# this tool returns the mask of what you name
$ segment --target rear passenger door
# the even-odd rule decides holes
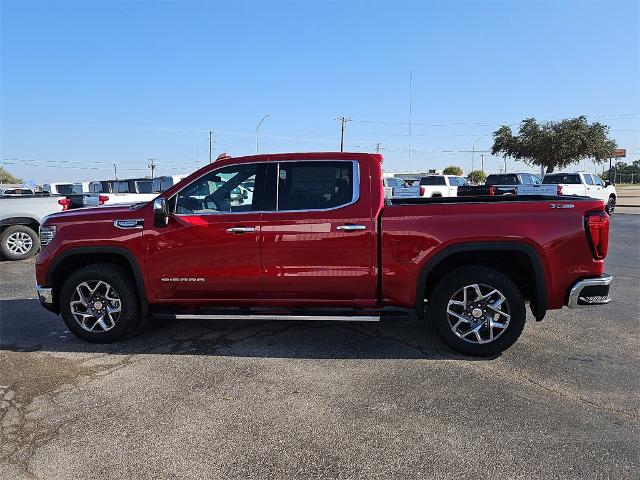
[[[270,162],[266,193],[270,198],[265,200],[261,231],[262,284],[265,297],[293,301],[305,300],[304,304],[338,305],[364,299],[375,300],[376,278],[375,262],[376,242],[375,221],[372,217],[368,164],[349,160],[330,160],[296,161]],[[360,189],[360,177],[364,179],[366,188]]]

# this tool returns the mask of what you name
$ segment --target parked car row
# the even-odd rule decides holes
[[[598,175],[578,172],[572,173],[547,173],[542,180],[537,175],[527,172],[490,174],[483,185],[469,185],[466,179],[460,176],[450,175],[431,175],[423,176],[419,181],[419,192],[410,189],[414,188],[405,179],[403,188],[397,187],[391,189],[391,184],[396,184],[403,181],[393,178],[384,178],[385,198],[402,198],[419,197],[428,198],[466,196],[525,195],[568,196],[581,196],[603,200],[606,206],[607,213],[612,214],[615,208],[617,196],[615,186],[602,180]]]
[[[146,178],[85,182],[61,182],[44,184],[41,193],[35,193],[31,188],[7,188],[0,191],[0,255],[7,260],[19,260],[31,257],[37,253],[40,247],[39,228],[45,216],[61,211],[84,207],[93,207],[105,205],[127,204],[150,201],[160,193],[170,188],[187,175],[174,175],[147,179]],[[242,198],[243,192],[237,193]]]

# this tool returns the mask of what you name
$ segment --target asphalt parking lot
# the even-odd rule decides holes
[[[33,291],[33,261],[0,263],[0,382],[1,442],[0,478],[62,479],[81,478],[470,478],[514,479],[521,478],[638,478],[640,474],[639,326],[640,216],[617,212],[613,217],[608,269],[615,277],[612,303],[595,309],[551,311],[541,324],[530,319],[519,342],[499,358],[480,360],[454,354],[416,321],[384,324],[199,321],[154,321],[138,336],[117,345],[84,344],[69,333],[60,319],[40,308]]]

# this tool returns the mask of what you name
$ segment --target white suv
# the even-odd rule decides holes
[[[607,213],[612,214],[615,208],[617,195],[615,187],[608,182],[603,181],[598,175],[587,173],[551,173],[544,176],[542,184],[552,184],[561,186],[561,195],[570,195],[583,196],[601,199],[605,202]]]

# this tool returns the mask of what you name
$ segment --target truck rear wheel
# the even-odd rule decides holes
[[[441,279],[431,294],[428,313],[441,339],[454,350],[467,355],[486,356],[497,355],[512,346],[523,331],[526,315],[524,300],[516,285],[505,275],[494,269],[482,266],[471,266],[456,269]]]
[[[128,272],[117,266],[106,263],[88,265],[78,270],[69,276],[62,287],[59,297],[59,305],[63,319],[69,330],[85,341],[99,343],[108,343],[119,339],[125,336],[136,328],[140,322],[140,314],[139,301],[133,280]]]
[[[31,228],[25,225],[13,225],[6,228],[0,236],[0,249],[2,256],[8,260],[20,260],[28,258],[37,253],[40,247],[40,243],[38,233]]]

